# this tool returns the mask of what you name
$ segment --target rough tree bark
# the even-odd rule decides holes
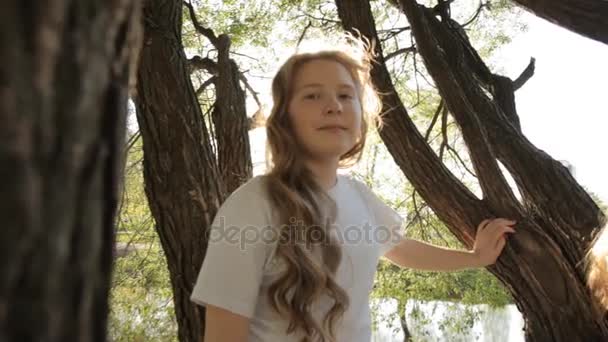
[[[54,1],[38,2],[14,0],[3,2],[0,17],[0,176],[2,237],[0,241],[0,341],[106,341],[106,331],[114,236],[114,218],[117,206],[119,181],[122,171],[122,153],[126,124],[129,73],[135,66],[139,35],[139,2],[134,0],[103,1]]]
[[[495,266],[489,268],[508,288],[526,319],[526,336],[528,341],[597,341],[608,337],[608,324],[591,310],[592,299],[584,284],[580,264],[594,229],[601,225],[603,218],[599,209],[564,166],[533,146],[519,130],[513,92],[516,87],[510,79],[490,73],[456,25],[441,8],[428,9],[411,0],[402,0],[398,3],[407,16],[420,53],[444,100],[461,130],[483,192],[483,198],[479,200],[448,172],[417,130],[395,91],[383,60],[381,46],[376,47],[379,62],[372,72],[375,84],[384,95],[385,126],[379,133],[395,160],[416,189],[461,242],[471,248],[476,225],[485,217],[512,217],[519,221],[517,234],[510,238],[507,248]],[[345,30],[356,29],[369,39],[378,40],[369,2],[365,0],[350,1],[335,0]],[[497,164],[497,160],[501,161],[514,177],[522,197],[521,202],[514,196]],[[488,98],[484,90],[493,95]]]
[[[216,93],[216,99],[212,116],[217,144],[217,155],[222,179],[226,185],[228,193],[232,192],[252,176],[253,169],[250,154],[250,148],[248,136],[249,123],[246,113],[246,107],[244,90],[239,86],[239,71],[237,65],[229,56],[230,41],[228,35],[219,35],[217,46],[218,52],[218,77],[215,83]]]
[[[180,341],[201,341],[204,331],[204,308],[190,302],[189,297],[205,255],[209,228],[219,206],[231,191],[251,176],[251,170],[244,93],[235,89],[234,64],[228,57],[229,39],[223,35],[217,39],[211,30],[199,27],[218,48],[220,57],[218,61],[198,58],[206,67],[214,69],[218,97],[214,117],[215,135],[211,136],[205,124],[197,98],[190,79],[190,73],[195,66],[186,58],[181,39],[182,17],[182,0],[165,0],[161,1],[146,1],[144,7],[144,40],[138,73],[137,116],[143,141],[145,191],[167,261],[172,285]],[[212,148],[212,139],[216,140],[219,153],[217,159]],[[227,97],[219,100],[220,94]]]
[[[217,159],[221,177],[226,187],[227,193],[231,193],[248,179],[252,177],[252,163],[250,157],[250,144],[247,138],[249,130],[254,123],[246,116],[246,98],[244,90],[240,87],[240,79],[246,80],[240,72],[236,63],[229,56],[231,42],[229,36],[225,34],[216,36],[212,29],[203,27],[197,19],[193,6],[189,3],[184,3],[188,8],[189,16],[197,32],[207,38],[217,51],[217,62],[210,59],[195,56],[189,60],[190,70],[203,69],[214,76],[211,79],[215,87],[215,101],[213,106],[212,117],[215,139],[217,143]]]
[[[555,24],[592,39],[608,44],[608,1],[604,0],[511,0],[522,6],[534,14],[547,20]]]

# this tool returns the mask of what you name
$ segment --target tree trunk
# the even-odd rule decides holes
[[[406,310],[405,303],[402,303],[404,304],[398,305],[398,310],[400,323],[403,333],[404,333],[404,337],[403,341],[406,342],[412,342],[413,338],[412,334],[409,330],[407,323]]]
[[[220,35],[217,43],[218,55],[218,75],[215,83],[216,93],[216,99],[212,116],[217,144],[217,155],[221,178],[225,183],[227,192],[231,193],[252,176],[252,167],[250,147],[248,136],[249,122],[246,113],[246,107],[245,94],[239,83],[239,71],[235,62],[229,58],[230,39],[226,34]]]
[[[522,6],[534,14],[555,24],[592,39],[608,44],[608,1],[604,0],[512,0],[516,3]]]
[[[448,172],[417,131],[395,91],[383,61],[381,47],[377,47],[379,63],[372,72],[375,85],[382,93],[389,94],[383,98],[385,108],[393,108],[386,113],[386,123],[380,134],[398,165],[434,211],[466,246],[472,247],[475,226],[484,218],[501,216],[518,219],[518,233],[510,238],[506,249],[496,265],[489,268],[509,289],[526,320],[526,336],[529,341],[593,341],[608,338],[608,324],[591,310],[592,299],[584,284],[582,271],[579,266],[594,229],[600,226],[603,219],[597,206],[561,164],[533,146],[517,128],[512,81],[489,72],[454,22],[442,13],[442,22],[436,18],[437,12],[420,6],[413,0],[400,0],[400,7],[407,16],[420,53],[444,100],[460,128],[483,192],[483,199],[479,200]],[[344,28],[348,30],[356,29],[369,39],[378,40],[368,0],[353,1],[337,0],[338,9]],[[523,198],[521,202],[516,199],[497,164],[497,160],[501,161],[513,176]],[[486,97],[484,90],[492,94],[493,98]]]
[[[228,59],[228,42],[224,41],[224,50],[220,52],[220,61],[214,66],[220,70],[216,76],[217,96],[225,94],[227,103],[216,104],[217,112],[214,117],[215,135],[211,137],[204,122],[202,113],[190,79],[190,66],[184,52],[181,38],[182,16],[182,0],[165,0],[161,1],[146,1],[144,8],[144,41],[138,74],[137,116],[143,141],[145,191],[167,261],[174,297],[174,302],[180,341],[202,341],[204,330],[204,308],[191,302],[189,298],[205,255],[209,228],[218,208],[229,192],[251,177],[251,164],[245,111],[243,93],[234,88],[239,83],[234,78],[234,62]],[[216,159],[211,142],[215,136],[221,156]],[[205,32],[213,36],[212,43],[217,44],[217,39],[210,30]],[[228,37],[219,37],[220,42]]]
[[[27,2],[11,0],[3,2],[0,19],[0,176],[2,237],[0,241],[0,341],[94,341],[105,342],[114,239],[114,221],[118,199],[119,178],[122,173],[122,157],[126,120],[129,73],[135,66],[139,35],[139,7],[137,1],[73,1]]]

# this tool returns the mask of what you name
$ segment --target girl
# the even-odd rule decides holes
[[[473,251],[448,250],[401,237],[403,219],[377,197],[362,183],[337,173],[337,169],[351,164],[360,159],[369,123],[378,112],[379,102],[370,80],[370,57],[359,58],[342,51],[295,54],[280,68],[272,83],[274,105],[267,122],[267,140],[271,162],[268,174],[253,178],[233,193],[220,208],[212,226],[207,254],[191,297],[193,301],[206,307],[205,342],[248,341],[338,341],[369,342],[371,338],[369,299],[377,264],[381,256],[402,267],[449,271],[493,264],[505,245],[504,233],[514,233],[513,222],[505,219],[486,220],[480,224]]]

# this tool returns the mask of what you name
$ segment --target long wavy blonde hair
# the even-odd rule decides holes
[[[360,136],[353,147],[340,157],[340,167],[347,167],[357,162],[361,157],[370,120],[379,120],[380,102],[371,82],[370,73],[372,58],[370,45],[360,42],[358,51],[363,55],[359,59],[353,54],[342,51],[324,51],[313,53],[301,53],[291,56],[281,67],[272,82],[273,107],[266,123],[267,131],[268,171],[266,175],[268,196],[280,222],[280,240],[275,254],[286,261],[287,269],[269,288],[269,298],[274,309],[289,319],[288,334],[300,329],[306,336],[303,341],[335,341],[335,325],[349,306],[349,299],[345,291],[337,284],[335,277],[342,255],[340,246],[331,234],[331,228],[336,216],[336,204],[316,182],[311,172],[304,164],[302,149],[296,141],[287,110],[292,97],[294,76],[302,65],[308,62],[321,59],[335,61],[347,68],[355,84],[362,107],[362,119]],[[333,303],[321,325],[310,313],[311,305],[325,294]]]
[[[591,246],[592,246],[587,255],[587,283],[597,304],[598,313],[605,314],[608,310],[608,224],[600,230]]]

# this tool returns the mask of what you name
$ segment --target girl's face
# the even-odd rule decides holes
[[[309,158],[316,160],[335,159],[349,151],[359,139],[361,131],[362,108],[357,89],[352,77],[347,68],[340,63],[332,60],[318,59],[307,62],[299,67],[294,76],[292,96],[288,105],[289,118],[297,140]]]

